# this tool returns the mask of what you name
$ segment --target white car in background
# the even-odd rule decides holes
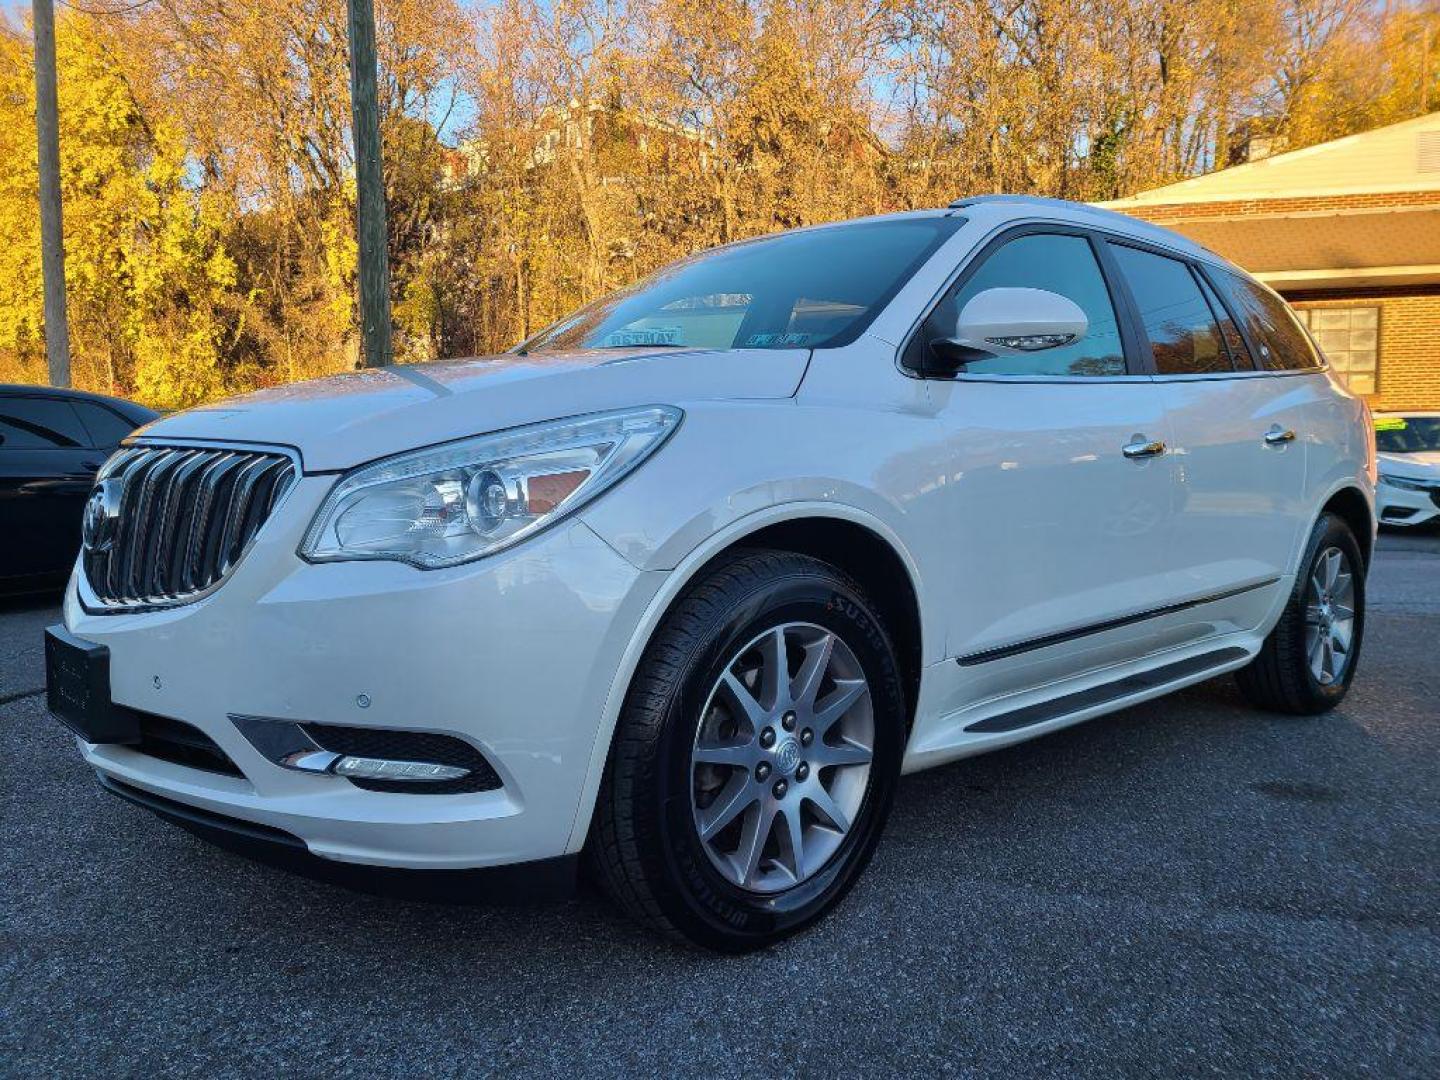
[[[105,466],[86,510],[83,550],[46,648],[50,708],[79,734],[79,749],[108,790],[209,836],[318,867],[390,867],[467,887],[477,867],[570,878],[584,854],[609,893],[644,925],[720,950],[756,949],[808,925],[839,902],[874,852],[900,775],[1002,747],[1232,671],[1258,707],[1311,716],[1335,707],[1355,676],[1364,630],[1365,577],[1375,530],[1373,436],[1366,407],[1334,381],[1284,301],[1234,267],[1172,232],[1081,204],[990,196],[923,211],[786,232],[699,254],[577,312],[502,357],[369,371],[265,391],[166,417],[137,433]]]
[[[1377,413],[1374,418],[1378,456],[1378,482],[1376,490],[1376,503],[1380,522],[1385,525],[1410,526],[1432,523],[1440,519],[1440,410],[1431,412]]]

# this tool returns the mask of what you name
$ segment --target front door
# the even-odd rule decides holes
[[[949,588],[948,651],[960,664],[1008,674],[986,683],[997,693],[1132,658],[1145,650],[1138,636],[1125,643],[1105,631],[1172,602],[1175,587],[1165,541],[1170,532],[1173,489],[1171,458],[1159,450],[1169,437],[1159,389],[1127,361],[1129,329],[1118,317],[1095,241],[1082,232],[1033,226],[992,246],[942,300],[921,335],[941,335],[970,297],[992,287],[1048,289],[1075,302],[1087,315],[1088,329],[1081,339],[1042,351],[972,360],[955,379],[930,382],[932,401],[947,432],[945,488],[949,495],[953,575]]]

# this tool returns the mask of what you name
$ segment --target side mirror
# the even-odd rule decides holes
[[[1028,288],[1003,287],[984,290],[970,299],[959,313],[953,335],[932,340],[930,345],[937,373],[954,373],[973,361],[987,357],[1022,354],[1069,344],[1083,338],[1088,329],[1088,320],[1083,310],[1070,299],[1050,291]]]

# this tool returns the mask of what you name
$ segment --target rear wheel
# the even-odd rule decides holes
[[[905,712],[900,676],[888,635],[870,603],[853,583],[828,564],[793,553],[747,552],[714,567],[677,602],[648,648],[625,703],[598,802],[590,852],[603,886],[646,926],[721,951],[743,951],[768,945],[812,922],[838,903],[870,859],[890,805],[903,749]]]
[[[1340,517],[1324,513],[1312,531],[1298,577],[1284,613],[1253,662],[1236,674],[1239,685],[1249,700],[1263,709],[1300,715],[1314,715],[1333,709],[1347,694],[1358,664],[1365,620],[1365,568],[1359,545],[1348,525]]]

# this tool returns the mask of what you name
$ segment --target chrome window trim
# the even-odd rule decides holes
[[[1228,381],[1236,379],[1283,378],[1324,374],[1323,369],[1308,368],[1276,371],[1246,371],[1240,372],[1168,374],[1132,374],[1109,376],[1085,376],[1059,375],[1053,376],[1005,374],[961,374],[948,378],[929,377],[914,375],[910,376],[942,383],[957,382],[975,382],[1032,383],[1050,385],[1061,383],[1088,384],[1105,383],[1131,383]]]
[[[1151,375],[1127,373],[1123,375],[1092,376],[1016,374],[960,374],[947,378],[928,376],[912,376],[941,383],[959,382],[982,383],[1028,383],[1048,385],[1063,384],[1087,385],[1105,383],[1150,383],[1154,379]]]
[[[1289,369],[1270,371],[1244,371],[1224,373],[1186,373],[1160,374],[1153,376],[1154,381],[1179,382],[1207,381],[1228,381],[1238,379],[1279,378],[1314,376],[1326,373],[1327,368],[1311,367],[1300,369]]]

